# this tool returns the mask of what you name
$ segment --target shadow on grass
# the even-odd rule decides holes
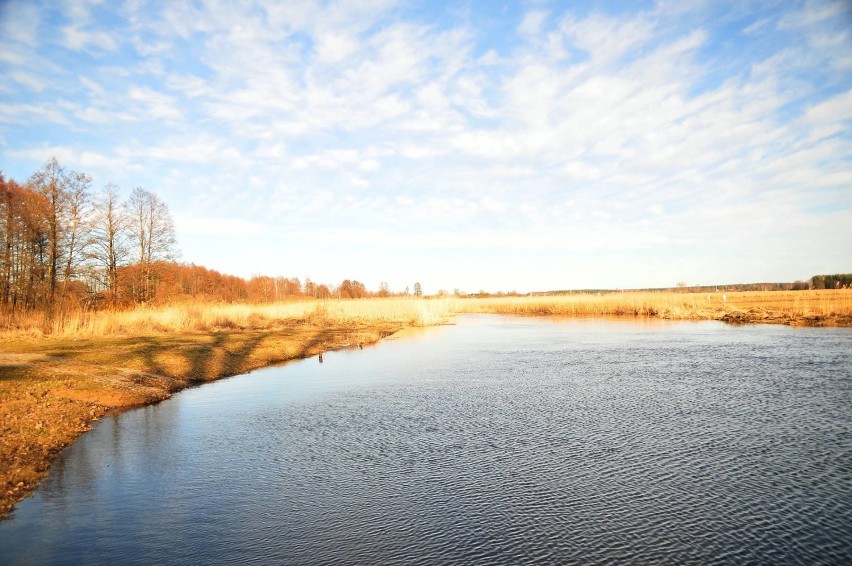
[[[395,329],[370,329],[365,332],[365,328],[338,325],[326,326],[295,322],[279,325],[273,329],[224,331],[204,333],[156,335],[117,339],[102,343],[93,342],[75,351],[65,347],[55,349],[53,353],[85,362],[132,369],[184,380],[194,383],[214,380],[218,378],[247,372],[261,367],[316,355],[324,351],[377,340],[392,333]]]

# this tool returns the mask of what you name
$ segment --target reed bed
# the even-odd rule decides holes
[[[483,298],[384,298],[349,300],[307,300],[262,304],[226,304],[191,302],[159,307],[146,307],[117,311],[73,312],[47,321],[41,313],[15,320],[0,336],[42,336],[89,338],[230,330],[272,330],[296,322],[324,325],[358,325],[365,326],[392,323],[404,326],[429,326],[444,323],[458,313],[481,313],[532,316],[644,316],[671,319],[700,319],[798,324],[822,323],[852,325],[852,289],[836,290],[719,292],[709,293],[641,292]]]
[[[46,323],[44,315],[36,314],[16,320],[15,328],[5,334],[30,335],[34,336],[49,334],[55,337],[70,337],[93,338],[111,336],[146,335],[165,333],[186,333],[225,330],[273,330],[282,325],[300,322],[324,325],[370,325],[394,323],[406,326],[427,326],[440,324],[448,320],[455,311],[453,299],[384,298],[355,300],[311,300],[282,302],[267,304],[223,304],[194,302],[158,307],[143,306],[128,310],[69,313]]]
[[[721,292],[707,293],[642,292],[616,292],[610,293],[468,299],[460,302],[460,312],[542,316],[550,315],[569,316],[646,316],[670,319],[696,319],[793,322],[798,319],[847,319],[852,316],[852,290],[846,290]]]

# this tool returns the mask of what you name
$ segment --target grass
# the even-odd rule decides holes
[[[722,320],[730,322],[766,322],[805,325],[852,325],[852,289],[809,291],[754,291],[721,293],[623,292],[551,296],[511,297],[467,299],[459,302],[461,312],[503,314],[531,316],[641,316],[690,320]]]
[[[0,337],[28,336],[38,338],[48,334],[53,337],[90,338],[113,336],[134,336],[189,332],[205,332],[227,330],[272,330],[295,321],[313,322],[319,324],[374,324],[395,323],[407,326],[430,326],[446,321],[453,311],[451,299],[435,300],[391,298],[381,299],[314,301],[309,300],[264,304],[230,304],[188,303],[152,308],[143,306],[135,309],[120,311],[76,312],[46,323],[42,315],[37,314],[17,319],[13,328]]]
[[[444,299],[399,298],[319,301],[307,300],[267,304],[229,304],[187,303],[155,308],[143,307],[122,311],[77,312],[46,323],[42,315],[37,314],[17,319],[10,329],[0,333],[0,344],[12,338],[93,338],[117,336],[142,336],[179,333],[258,330],[275,330],[299,321],[323,325],[367,325],[391,323],[407,326],[428,326],[443,323],[457,313],[482,313],[536,316],[549,315],[572,316],[647,316],[674,319],[701,319],[749,322],[778,322],[792,324],[849,324],[848,318],[852,315],[852,289],[806,291],[754,291],[721,293],[627,292],[517,297]]]
[[[52,457],[108,411],[159,401],[192,383],[245,372],[279,362],[311,356],[327,350],[369,344],[405,328],[441,324],[457,313],[484,313],[532,316],[644,316],[677,319],[707,319],[734,322],[769,322],[791,324],[852,326],[852,290],[730,293],[722,300],[723,293],[704,294],[678,293],[620,293],[472,299],[436,299],[404,298],[328,301],[298,301],[261,305],[188,303],[158,308],[76,313],[48,322],[36,315],[16,319],[12,327],[0,332],[0,518],[45,476]]]

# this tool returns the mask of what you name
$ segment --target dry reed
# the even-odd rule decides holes
[[[820,290],[816,291],[765,291],[697,293],[651,292],[615,292],[611,293],[469,299],[460,302],[461,312],[524,315],[599,316],[647,316],[671,319],[695,319],[794,322],[798,320],[807,323],[809,319],[847,319],[852,316],[852,290]]]
[[[427,300],[423,299],[388,298],[378,299],[314,301],[310,300],[261,304],[222,304],[195,302],[158,307],[141,306],[134,309],[114,311],[76,312],[59,317],[46,324],[43,315],[35,314],[17,320],[14,331],[6,331],[7,335],[32,335],[50,334],[56,337],[93,337],[217,331],[222,330],[271,330],[283,324],[297,321],[322,325],[375,325],[385,323],[396,323],[406,326],[429,326],[446,322],[454,311],[454,299]]]
[[[673,319],[700,319],[763,322],[852,324],[852,289],[838,290],[720,292],[709,293],[639,292],[486,298],[443,299],[399,298],[318,301],[310,300],[260,304],[223,304],[192,302],[160,307],[141,307],[120,311],[74,312],[45,323],[43,315],[35,314],[18,319],[13,329],[6,330],[1,336],[50,334],[57,337],[81,337],[124,336],[226,330],[270,330],[295,321],[324,325],[376,325],[389,322],[407,326],[427,326],[444,323],[457,313],[483,313],[534,316],[646,316]]]

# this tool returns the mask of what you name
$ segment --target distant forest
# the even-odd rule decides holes
[[[259,276],[245,279],[190,264],[177,263],[178,253],[173,220],[166,205],[155,193],[136,187],[125,201],[120,200],[118,187],[108,183],[101,191],[93,192],[91,176],[67,169],[51,158],[23,184],[6,178],[0,172],[0,309],[8,313],[33,310],[55,311],[86,307],[124,307],[142,303],[162,304],[191,298],[214,301],[272,302],[291,297],[338,298],[357,298],[392,295],[384,282],[377,292],[370,292],[362,282],[348,279],[333,287],[295,278]],[[414,283],[414,293],[420,295],[420,283]]]
[[[691,292],[704,293],[715,292],[754,291],[779,291],[800,290],[847,289],[852,288],[852,274],[833,274],[831,275],[816,275],[805,281],[801,280],[792,282],[739,283],[711,285],[689,285],[681,283],[674,287],[669,287],[634,289],[600,289],[562,290],[531,293],[535,295],[601,293],[607,293],[625,291],[670,292],[679,292],[686,293]]]
[[[710,292],[757,291],[819,290],[828,289],[847,289],[852,288],[852,274],[833,274],[831,275],[816,275],[805,281],[801,280],[792,282],[741,283],[710,285],[689,285],[681,283],[674,287],[669,287],[634,289],[600,289],[562,290],[531,293],[535,295],[599,293],[607,293],[625,291],[670,292],[681,292],[686,293],[691,292],[706,293]]]

